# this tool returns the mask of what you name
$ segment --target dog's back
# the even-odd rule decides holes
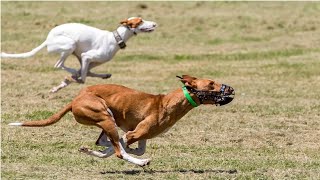
[[[133,128],[142,120],[147,116],[152,113],[159,110],[159,105],[161,108],[161,98],[165,95],[154,95],[146,93],[136,90],[128,88],[124,86],[111,84],[105,84],[99,85],[90,86],[82,90],[76,99],[89,94],[102,99],[110,110],[111,110],[115,117],[118,126],[125,129],[129,130]],[[125,124],[126,127],[121,127],[122,124]]]

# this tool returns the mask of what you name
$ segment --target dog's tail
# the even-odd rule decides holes
[[[68,112],[72,110],[72,103],[70,103],[58,112],[47,119],[43,120],[32,121],[28,121],[20,123],[20,122],[13,123],[9,123],[9,125],[14,126],[22,126],[33,127],[37,127],[48,126],[53,124],[57,122]]]
[[[47,43],[45,40],[43,43],[29,52],[25,53],[17,54],[10,54],[2,52],[1,53],[1,58],[26,58],[30,57],[34,55],[47,45]]]

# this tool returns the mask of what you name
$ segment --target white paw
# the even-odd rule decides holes
[[[54,87],[50,90],[50,93],[56,93],[59,89],[60,88]]]
[[[150,165],[150,161],[152,160],[149,159],[142,159],[140,164],[139,162],[139,166],[143,167],[149,165]]]

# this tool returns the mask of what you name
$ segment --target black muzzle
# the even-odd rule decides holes
[[[187,87],[189,91],[195,94],[199,100],[202,105],[205,101],[211,101],[217,106],[221,106],[229,103],[233,100],[235,96],[235,92],[233,88],[227,85],[223,84],[219,92],[209,91],[203,91],[194,89],[190,87]]]

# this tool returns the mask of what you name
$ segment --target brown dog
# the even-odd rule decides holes
[[[146,140],[154,137],[166,131],[176,123],[181,118],[192,109],[201,104],[208,104],[223,105],[232,101],[235,93],[232,87],[217,82],[209,79],[200,79],[186,75],[184,75],[179,79],[185,86],[174,91],[166,95],[155,95],[149,94],[117,85],[97,85],[84,88],[74,100],[57,113],[45,120],[33,121],[29,121],[21,123],[11,123],[8,125],[25,126],[32,126],[34,127],[50,125],[60,120],[67,112],[72,111],[73,115],[77,122],[86,125],[93,125],[103,129],[103,132],[97,142],[100,145],[107,145],[107,149],[101,152],[83,148],[79,151],[99,157],[108,157],[115,153],[117,157],[124,159],[132,163],[142,166],[149,164],[150,159],[138,159],[131,156],[127,153],[138,155],[142,155],[145,151]],[[117,126],[127,133],[120,139],[117,131],[116,126]],[[138,148],[135,149],[129,148],[129,145],[138,141]],[[107,141],[106,135],[111,140]]]

